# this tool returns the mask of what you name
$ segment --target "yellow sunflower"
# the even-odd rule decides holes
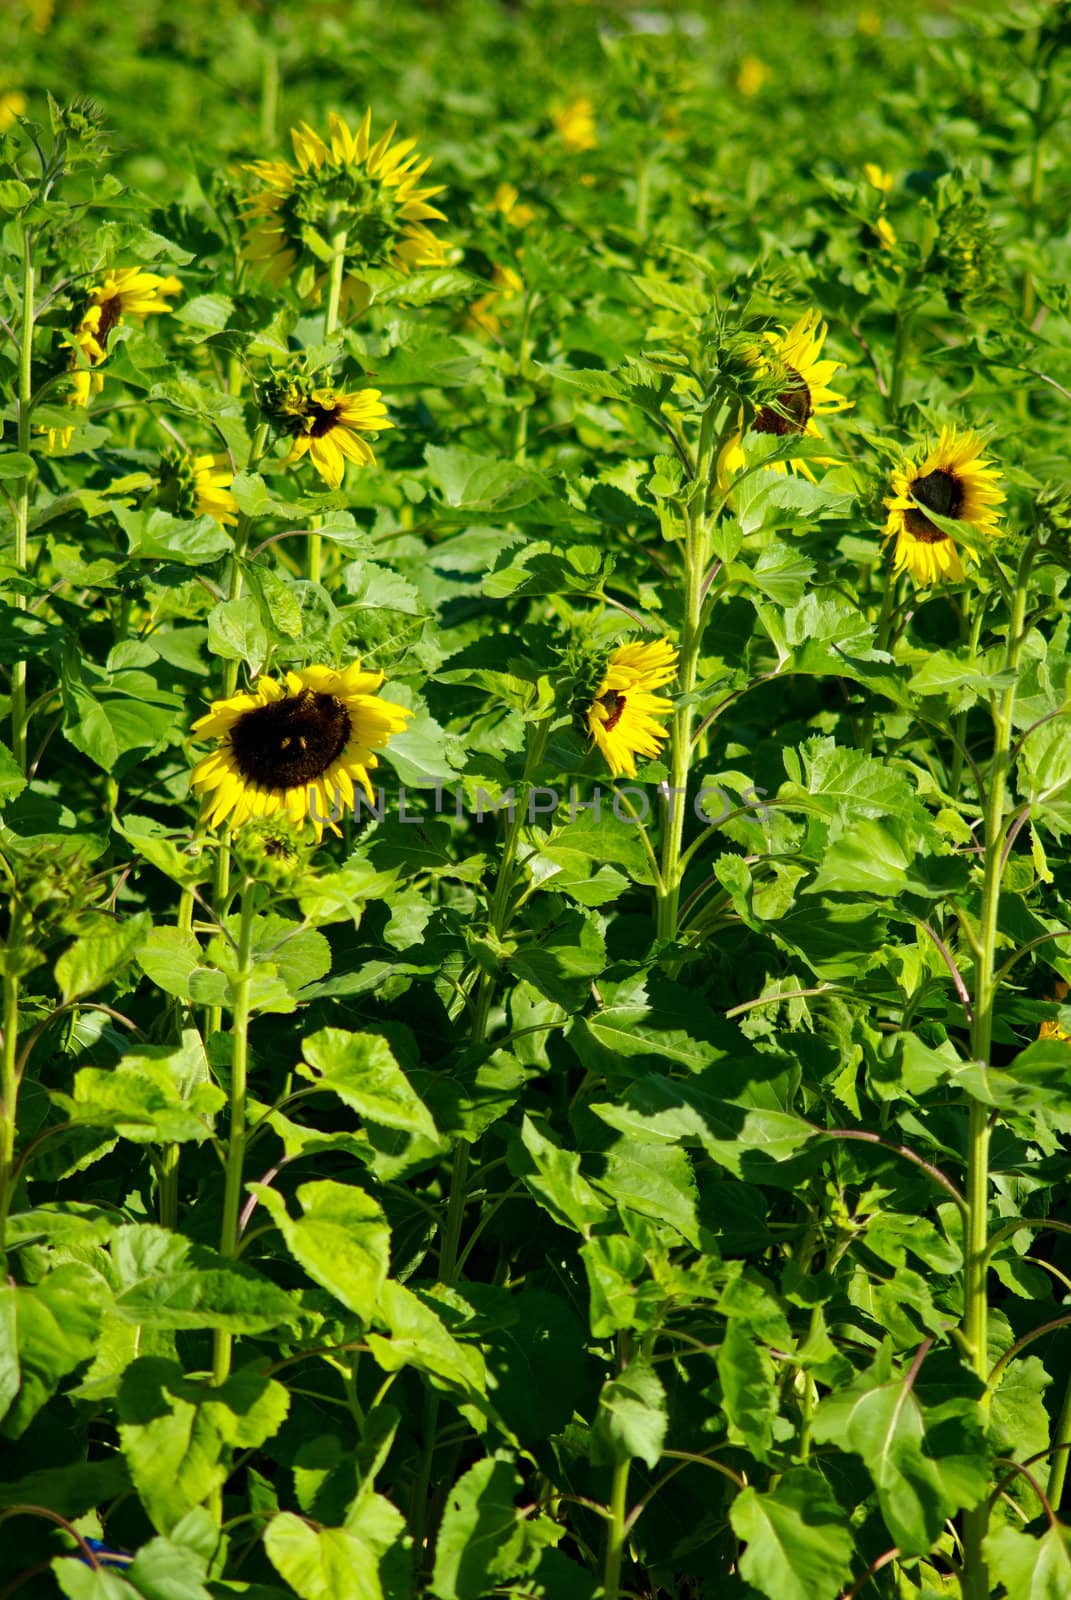
[[[613,777],[636,777],[636,756],[648,759],[657,756],[668,731],[656,720],[673,714],[672,700],[652,692],[673,680],[677,671],[678,651],[664,639],[648,643],[631,642],[616,648],[610,656],[586,715],[587,729],[606,760]]]
[[[1038,1041],[1047,1040],[1071,1042],[1071,1036],[1062,1028],[1057,1018],[1051,1018],[1043,1021],[1040,1025],[1038,1035]],[[1061,1004],[1067,997],[1070,988],[1067,982],[1061,979],[1057,979],[1054,984],[1054,994],[1045,998]]]
[[[750,425],[750,431],[781,436],[793,433],[820,439],[821,433],[815,419],[844,411],[853,403],[830,387],[835,374],[843,364],[820,357],[827,335],[827,326],[816,307],[803,314],[790,329],[768,330],[763,336],[773,358],[782,366],[790,381],[773,402],[760,407]],[[743,445],[743,413],[737,429],[730,435],[720,452],[716,469],[718,487],[723,493],[747,463]],[[774,469],[784,472],[788,465],[813,479],[808,463],[800,461],[770,463]]]
[[[292,379],[266,386],[263,393],[265,409],[279,428],[294,439],[285,464],[293,464],[308,454],[318,474],[334,489],[341,488],[347,461],[363,466],[375,465],[375,455],[362,433],[377,434],[394,426],[387,418],[380,391],[371,389],[342,393],[329,386],[312,388],[308,380]]]
[[[217,747],[197,764],[190,779],[193,792],[205,796],[204,817],[211,827],[229,818],[232,826],[279,813],[296,829],[309,820],[318,842],[326,825],[338,834],[335,823],[345,810],[356,810],[355,782],[374,805],[369,770],[379,765],[377,751],[386,747],[392,734],[403,731],[412,711],[375,695],[385,679],[382,672],[362,671],[359,659],[341,672],[317,665],[286,673],[283,683],[261,676],[253,692],[242,692],[214,704],[192,727],[195,737],[218,739]]]
[[[163,508],[180,517],[211,516],[223,528],[237,524],[238,503],[230,488],[233,476],[225,457],[217,457],[209,453],[191,455],[180,449],[169,449],[163,457],[160,464],[158,499]]]
[[[100,282],[88,288],[86,304],[77,328],[63,339],[63,347],[70,349],[70,388],[66,402],[71,408],[84,409],[103,389],[103,374],[92,370],[106,360],[109,336],[126,315],[142,321],[147,315],[168,313],[173,309],[167,300],[181,292],[181,282],[174,276],[166,277],[135,267],[110,269]],[[73,427],[47,428],[50,452],[69,447]]]
[[[16,120],[25,114],[27,107],[27,100],[25,95],[21,90],[15,89],[0,90],[0,133],[6,132]]]
[[[892,474],[893,496],[885,501],[889,514],[882,534],[886,540],[896,537],[893,572],[907,571],[923,587],[944,581],[960,581],[965,575],[959,547],[954,538],[926,516],[926,509],[984,536],[992,535],[1000,513],[995,508],[1006,498],[999,488],[1000,470],[982,457],[983,442],[973,429],[959,433],[954,426],[942,429],[936,446],[918,461],[907,461]],[[963,552],[969,561],[977,561],[976,554],[964,545]]]
[[[595,148],[598,144],[593,100],[588,95],[581,95],[566,105],[552,112],[552,122],[566,149],[578,153]]]
[[[345,275],[343,292],[348,301],[360,287],[360,273],[369,268],[390,266],[407,273],[414,268],[444,265],[447,248],[426,224],[447,219],[427,201],[442,192],[442,187],[421,183],[431,158],[421,159],[411,137],[392,146],[396,123],[374,143],[371,136],[371,114],[368,110],[355,133],[337,113],[329,114],[330,138],[326,141],[305,122],[290,131],[296,163],[260,160],[246,167],[260,182],[261,189],[247,200],[246,256],[278,286],[285,282],[300,264],[313,272],[311,281],[299,291],[318,296],[327,275],[322,265],[327,256],[310,252],[308,241],[313,236],[323,252],[334,250],[336,240],[344,234]]]

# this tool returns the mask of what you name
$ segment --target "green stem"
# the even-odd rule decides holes
[[[6,1224],[12,1201],[15,1178],[14,1161],[17,1104],[19,1083],[18,1059],[19,975],[8,968],[14,952],[14,939],[9,939],[3,976],[2,1059],[0,1063],[0,1255],[6,1246]],[[12,917],[12,935],[17,930]]]
[[[984,815],[985,863],[972,999],[974,1018],[971,1033],[971,1052],[973,1060],[989,1064],[996,996],[995,961],[1002,876],[1005,827],[1004,809],[1011,764],[1012,719],[1016,690],[1014,679],[992,710],[994,741]],[[988,1381],[988,1300],[987,1296],[990,1110],[983,1102],[971,1100],[969,1113],[966,1196],[967,1204],[963,1335],[974,1369],[983,1382]],[[989,1579],[982,1546],[988,1524],[985,1503],[965,1513],[963,1527],[964,1557],[962,1577],[963,1600],[989,1600]],[[1007,636],[1004,665],[1011,674],[1016,672],[1023,641],[1032,547],[1028,547],[1019,568]]]
[[[160,1225],[172,1231],[177,1231],[178,1223],[178,1187],[180,1148],[179,1144],[169,1144],[163,1147],[160,1160],[158,1178],[158,1215]]]
[[[627,1457],[614,1465],[611,1488],[610,1511],[607,1533],[604,1571],[603,1600],[619,1600],[621,1571],[625,1542],[625,1527],[627,1515],[627,1493],[631,1462]]]
[[[242,885],[236,969],[233,986],[231,1073],[228,1146],[226,1159],[224,1201],[220,1253],[226,1258],[234,1258],[238,1252],[238,1223],[242,1190],[246,1135],[246,1111],[248,1060],[248,1031],[250,1011],[250,989],[253,972],[253,944],[255,885],[249,879]],[[230,1372],[232,1334],[218,1330],[214,1337],[213,1382],[224,1383]]]
[[[1030,179],[1027,200],[1026,232],[1028,239],[1034,240],[1044,187],[1044,160],[1045,138],[1051,77],[1047,67],[1041,72],[1038,90],[1038,102],[1032,120],[1034,139],[1031,155]],[[1036,304],[1035,282],[1032,272],[1028,269],[1024,278],[1022,313],[1024,322],[1028,324],[1033,320]]]
[[[895,419],[901,408],[904,382],[906,375],[911,320],[912,312],[904,306],[900,306],[896,311],[894,343],[888,401],[888,408],[891,419]]]
[[[1071,1441],[1071,1377],[1069,1377],[1064,1393],[1063,1399],[1052,1442],[1052,1453],[1046,1495],[1054,1511],[1059,1513],[1068,1466],[1069,1445]]]
[[[896,593],[899,579],[887,561],[884,567],[885,584],[875,632],[875,650],[887,651],[896,612]],[[865,755],[870,756],[872,752],[875,726],[875,714],[872,708],[867,711],[863,727],[862,748]]]
[[[677,932],[682,875],[681,856],[687,801],[687,789],[693,753],[694,706],[689,702],[675,711],[670,740],[670,792],[666,800],[667,813],[662,846],[660,885],[657,889],[657,931],[660,938],[673,939]],[[681,631],[679,681],[681,694],[689,697],[695,689],[702,640],[703,582],[709,558],[709,538],[706,517],[695,518],[685,509],[685,605]]]
[[[34,270],[31,235],[23,227],[23,273],[22,320],[19,356],[17,398],[17,449],[24,454],[29,454],[31,434],[32,370],[32,347],[34,324]],[[13,664],[11,686],[12,753],[20,769],[26,771],[27,751],[27,662],[21,658]],[[29,566],[28,524],[32,475],[28,474],[21,481],[15,505],[14,528],[14,565],[17,573],[26,572]],[[12,601],[17,609],[26,609],[26,596],[16,590]]]
[[[262,143],[267,147],[273,146],[275,142],[279,83],[278,57],[275,48],[269,44],[263,46],[261,81],[260,132]]]
[[[645,242],[648,228],[651,159],[645,154],[640,160],[637,169],[635,223],[636,232],[641,243]]]

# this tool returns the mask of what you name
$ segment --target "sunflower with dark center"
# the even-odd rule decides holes
[[[668,732],[658,719],[673,714],[673,700],[653,692],[676,677],[679,652],[666,639],[645,643],[631,642],[614,649],[606,663],[585,716],[588,732],[605,758],[613,777],[636,776],[636,756],[649,760],[657,756]]]
[[[374,805],[369,772],[378,765],[378,752],[386,747],[392,734],[404,731],[412,711],[377,697],[385,674],[363,671],[358,660],[341,672],[320,665],[286,673],[283,683],[261,676],[253,692],[243,692],[218,702],[192,726],[195,737],[218,739],[217,748],[198,763],[191,777],[192,792],[205,796],[204,817],[210,826],[229,818],[232,827],[280,813],[294,829],[309,821],[318,842],[326,825],[339,832],[335,824],[344,811],[356,809],[356,783]]]
[[[959,432],[955,427],[942,429],[936,446],[918,461],[908,461],[892,475],[893,495],[885,501],[889,514],[882,534],[886,540],[896,538],[893,572],[908,571],[920,585],[929,586],[945,581],[960,581],[965,576],[961,548],[953,534],[933,521],[928,512],[984,537],[993,535],[1000,512],[996,509],[1005,498],[999,487],[1000,471],[982,456],[983,444],[978,434],[970,430]],[[962,553],[970,561],[977,561],[976,553],[964,543]]]
[[[329,114],[329,140],[325,140],[305,122],[290,131],[296,163],[260,160],[246,167],[259,181],[262,188],[245,203],[250,226],[245,243],[245,255],[279,287],[303,267],[297,286],[299,293],[319,299],[327,275],[321,259],[309,251],[310,232],[328,249],[344,238],[343,304],[368,302],[360,273],[370,268],[392,267],[407,273],[416,268],[445,264],[446,247],[427,225],[446,218],[429,202],[442,188],[422,182],[431,160],[419,157],[412,138],[392,144],[396,124],[373,143],[369,110],[355,133],[337,113]]]
[[[381,391],[372,389],[342,393],[329,387],[311,388],[307,380],[291,380],[266,385],[262,397],[264,409],[279,429],[294,439],[285,464],[294,464],[307,454],[321,478],[335,489],[341,488],[347,462],[362,466],[375,465],[375,454],[361,434],[377,434],[392,427],[381,401]]]
[[[821,438],[816,419],[841,412],[853,403],[829,386],[842,364],[820,357],[829,330],[816,307],[810,309],[790,329],[768,330],[763,337],[769,348],[770,360],[787,380],[774,399],[758,408],[749,431],[781,437],[792,435]],[[737,429],[731,433],[718,456],[717,479],[719,489],[726,493],[734,477],[746,467],[747,460],[743,444],[743,414],[741,410]],[[771,468],[784,473],[789,466],[813,480],[813,474],[805,460],[771,462]]]

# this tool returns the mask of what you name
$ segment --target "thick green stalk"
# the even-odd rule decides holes
[[[670,737],[670,792],[666,801],[667,811],[661,858],[661,885],[657,892],[657,931],[660,938],[673,939],[677,931],[682,873],[681,852],[687,803],[687,789],[693,754],[694,705],[687,703],[675,712]],[[695,689],[702,638],[703,583],[709,558],[709,537],[705,518],[686,512],[685,571],[685,602],[680,645],[679,685],[682,696],[690,696]]]
[[[324,334],[325,340],[329,339],[338,326],[341,296],[345,272],[345,255],[348,231],[344,229],[335,234],[332,239],[332,256],[329,274],[327,301],[325,311]],[[307,576],[309,581],[319,583],[321,579],[322,563],[322,539],[320,533],[313,528],[307,541]]]
[[[227,1259],[237,1255],[238,1223],[242,1192],[246,1133],[246,1109],[248,1062],[248,1031],[250,1011],[250,989],[253,972],[254,884],[247,880],[242,887],[236,970],[232,1002],[232,1035],[229,1131],[225,1173],[225,1187],[220,1252]],[[218,1330],[214,1339],[213,1379],[216,1384],[224,1382],[230,1371],[232,1335]]]
[[[18,1090],[19,1083],[18,1064],[19,982],[17,973],[10,971],[6,962],[3,975],[2,1050],[0,1057],[0,1255],[6,1245],[6,1224],[13,1196],[14,1160]],[[13,954],[14,941],[9,939],[8,958]],[[12,933],[16,932],[13,919]]]
[[[1068,1467],[1069,1447],[1071,1443],[1071,1376],[1066,1385],[1059,1415],[1054,1432],[1050,1460],[1050,1469],[1046,1494],[1054,1512],[1059,1513]]]
[[[989,1065],[995,1004],[999,984],[994,976],[1005,835],[1004,809],[1011,763],[1012,721],[1016,689],[1014,679],[992,710],[994,743],[987,787],[984,821],[985,861],[982,900],[973,983],[972,1059]],[[969,1114],[966,1197],[968,1209],[964,1273],[964,1309],[963,1334],[975,1371],[984,1383],[988,1378],[988,1244],[990,1108],[972,1098]],[[989,1580],[982,1548],[988,1519],[985,1503],[964,1514],[962,1587],[964,1600],[989,1600]],[[1028,550],[1017,575],[1005,654],[1006,669],[1015,674],[1023,641],[1031,554]]]
[[[34,268],[31,236],[23,227],[23,275],[22,318],[19,354],[17,395],[17,449],[28,455],[31,438],[32,350],[34,323]],[[21,770],[26,771],[27,753],[27,664],[21,659],[13,664],[11,686],[12,753]],[[24,573],[29,565],[28,535],[31,477],[28,473],[21,481],[15,504],[14,527],[14,565],[17,573]],[[15,608],[26,609],[26,596],[17,591],[14,596]]]
[[[627,1513],[627,1493],[631,1462],[627,1457],[614,1465],[611,1488],[610,1515],[607,1532],[604,1571],[603,1600],[619,1600],[621,1571],[625,1542],[625,1525]]]
[[[1044,188],[1044,163],[1045,135],[1047,130],[1048,106],[1051,79],[1047,64],[1042,70],[1038,90],[1038,102],[1032,119],[1034,139],[1031,155],[1030,179],[1027,198],[1027,235],[1031,240],[1035,236]],[[1032,272],[1028,269],[1024,278],[1022,312],[1024,322],[1031,323],[1036,305],[1035,283]],[[1024,385],[1020,391],[1025,400],[1028,396]]]

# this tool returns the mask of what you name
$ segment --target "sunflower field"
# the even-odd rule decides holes
[[[0,1600],[1064,1600],[1071,1595],[1071,288],[1071,3],[1067,0],[317,0],[5,0],[0,87]]]

